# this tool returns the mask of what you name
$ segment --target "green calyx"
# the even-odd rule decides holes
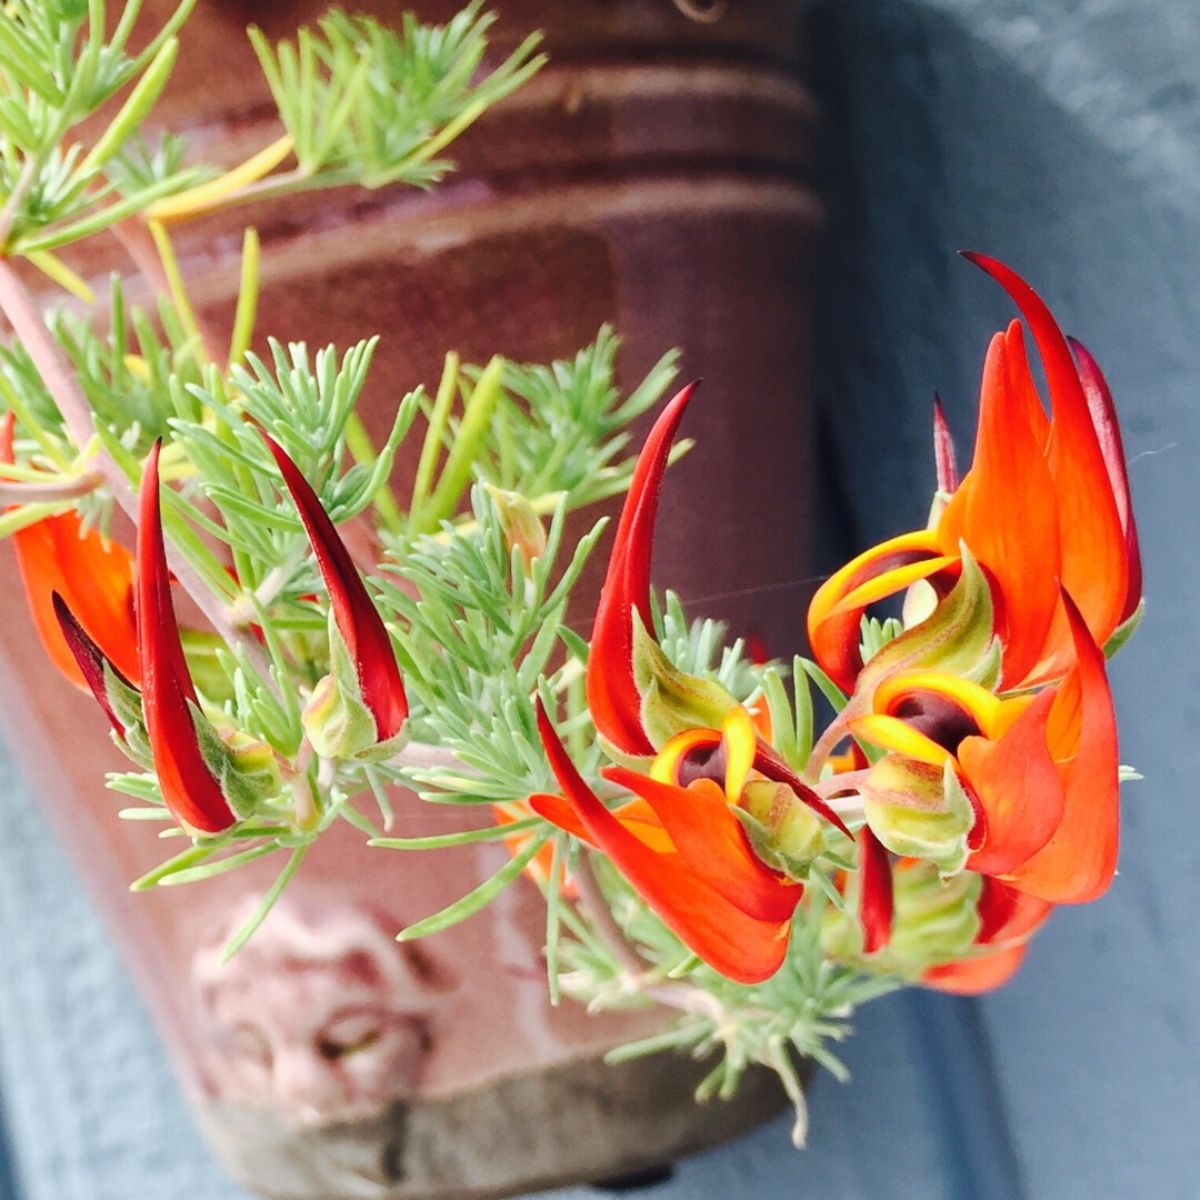
[[[695,728],[720,728],[725,717],[739,703],[726,689],[714,681],[679,671],[644,626],[639,613],[633,612],[633,674],[642,702],[641,716],[643,727],[653,745],[660,747],[678,733]]]
[[[929,861],[946,877],[961,872],[969,855],[967,840],[975,819],[974,811],[950,760],[940,767],[906,758],[896,754],[888,754],[872,767],[862,788],[865,815],[873,833],[888,850],[901,856]]]
[[[393,754],[402,746],[407,736],[405,730],[385,742],[380,742],[374,715],[364,701],[356,667],[331,610],[328,624],[331,670],[316,685],[301,717],[304,730],[317,755],[329,759],[351,759],[364,762],[377,761]]]
[[[231,810],[242,820],[254,815],[263,803],[277,796],[284,788],[275,751],[268,744],[234,728],[219,728],[205,717],[195,705],[190,705],[202,756]]]
[[[884,644],[865,665],[859,677],[856,693],[867,700],[885,677],[898,671],[919,668],[942,670],[992,689],[998,681],[1001,663],[1001,645],[994,633],[994,611],[990,589],[986,579],[967,547],[962,545],[962,573],[954,587],[933,609],[929,616]]]
[[[824,952],[834,959],[854,963],[872,972],[918,982],[928,968],[971,956],[981,928],[978,905],[983,883],[982,876],[966,870],[950,878],[944,877],[933,863],[910,860],[896,865],[893,871],[893,913],[891,933],[886,947],[869,956],[863,954],[862,929],[852,911],[829,910],[821,928],[821,942]]]
[[[978,901],[982,890],[982,876],[965,871],[951,879],[943,878],[931,863],[905,865],[894,873],[894,906],[893,927],[887,953],[893,960],[919,972],[937,963],[952,961],[969,955],[979,933]]]
[[[124,730],[123,736],[119,736],[114,729],[112,736],[115,743],[130,759],[145,770],[153,770],[153,759],[145,727],[143,707],[140,693],[123,679],[106,659],[103,663],[104,689],[111,711]]]
[[[734,810],[745,830],[755,853],[767,865],[794,880],[801,881],[807,878],[809,865],[825,851],[826,844],[823,824],[813,811],[798,798],[790,787],[785,784],[768,780],[751,780],[744,788],[738,805]]]

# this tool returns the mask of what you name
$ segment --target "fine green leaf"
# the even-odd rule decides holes
[[[397,937],[398,941],[407,942],[444,930],[473,915],[487,905],[521,874],[551,836],[548,831],[542,835],[534,837],[526,848],[511,858],[504,866],[488,879],[459,900],[444,909],[405,928]]]

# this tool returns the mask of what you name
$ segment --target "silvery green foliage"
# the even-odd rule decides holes
[[[397,28],[337,11],[277,46],[250,32],[286,134],[231,172],[189,163],[185,142],[169,133],[150,145],[138,133],[172,72],[177,32],[196,0],[183,0],[137,54],[127,52],[142,0],[128,0],[113,22],[105,0],[9,0],[0,20],[0,246],[87,301],[91,290],[52,252],[132,218],[147,221],[168,286],[144,310],[127,302],[123,281],[113,278],[103,320],[65,308],[49,317],[49,338],[26,319],[26,341],[0,350],[0,411],[16,418],[15,479],[43,489],[31,520],[71,510],[105,531],[130,503],[149,449],[161,439],[162,517],[178,588],[205,613],[212,630],[185,629],[183,652],[199,698],[192,714],[212,768],[237,785],[237,823],[215,836],[174,826],[140,733],[126,744],[134,769],[109,775],[109,787],[133,800],[122,817],[161,824],[185,846],[133,885],[139,889],[200,881],[283,851],[284,867],[226,953],[245,943],[325,829],[344,819],[381,847],[420,851],[518,836],[509,858],[466,897],[406,929],[405,938],[437,931],[471,915],[533,867],[547,906],[546,955],[550,987],[598,1007],[664,1002],[679,1014],[664,1034],[614,1053],[614,1059],[671,1048],[715,1059],[699,1097],[729,1096],[752,1063],[775,1070],[803,1115],[797,1056],[842,1070],[830,1051],[854,1005],[895,985],[826,960],[820,941],[826,914],[845,902],[828,874],[847,863],[832,846],[806,877],[812,899],[798,911],[785,967],[759,987],[737,986],[694,959],[609,866],[524,807],[530,794],[555,787],[536,728],[535,699],[554,708],[574,762],[608,803],[613,791],[599,776],[600,747],[583,698],[588,634],[571,599],[605,521],[568,521],[578,510],[626,491],[634,466],[629,424],[661,400],[676,373],[677,354],[667,353],[629,395],[616,386],[617,336],[607,327],[574,357],[548,364],[460,365],[452,354],[433,397],[418,386],[396,400],[378,445],[372,445],[354,411],[367,390],[376,337],[343,349],[265,339],[266,352],[249,352],[258,285],[256,236],[245,240],[241,293],[227,359],[196,320],[164,223],[222,205],[330,186],[432,185],[452,166],[442,153],[478,116],[541,68],[534,34],[489,72],[483,69],[491,19],[476,0],[443,27],[404,18]],[[338,629],[305,529],[259,430],[282,446],[347,537],[404,674],[410,717],[388,757],[364,752],[353,655]],[[687,620],[679,598],[669,594],[654,620],[662,674],[700,677],[695,690],[749,703],[765,696],[783,757],[801,765],[813,741],[809,677],[835,705],[845,700],[815,666],[796,661],[791,699],[778,664],[753,665],[719,622]],[[430,805],[474,806],[481,820],[473,830],[391,837],[390,784],[410,785]],[[304,706],[332,670],[343,687],[338,736],[306,736]],[[422,438],[411,496],[391,492],[396,454],[414,433]],[[564,884],[595,867],[601,907],[594,911]],[[87,145],[74,132],[108,100],[114,116]],[[9,280],[5,313],[29,318],[19,294]],[[513,538],[512,506],[522,511],[526,536]],[[0,515],[0,535],[31,515]],[[130,719],[141,701],[126,688]]]

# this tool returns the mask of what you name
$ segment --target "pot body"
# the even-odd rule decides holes
[[[800,79],[802,28],[799,6],[770,0],[735,0],[703,22],[668,0],[512,0],[495,29],[501,48],[542,27],[553,65],[469,132],[453,153],[461,169],[435,192],[322,193],[202,220],[179,228],[177,246],[202,322],[224,332],[233,315],[241,225],[256,223],[264,240],[260,331],[317,346],[382,334],[363,414],[376,433],[386,426],[399,396],[418,383],[434,385],[447,348],[474,362],[498,352],[527,362],[572,355],[610,321],[622,335],[621,380],[631,388],[668,346],[685,347],[684,375],[707,378],[685,429],[699,444],[669,476],[661,512],[656,580],[678,590],[697,615],[719,615],[783,653],[801,639],[808,544],[808,305],[818,207],[807,185],[815,118]],[[430,1197],[495,1194],[639,1169],[745,1129],[779,1107],[772,1082],[753,1074],[735,1105],[695,1108],[690,1094],[703,1069],[685,1061],[602,1067],[603,1051],[661,1026],[660,1012],[590,1017],[571,1005],[550,1008],[539,963],[545,920],[537,894],[521,882],[483,914],[412,949],[396,946],[393,930],[456,899],[497,868],[504,850],[488,845],[410,857],[366,849],[348,826],[324,836],[251,946],[221,971],[215,949],[273,877],[273,861],[199,885],[130,897],[125,885],[164,855],[147,826],[118,822],[102,774],[120,763],[90,702],[56,678],[31,633],[14,570],[3,570],[0,589],[12,619],[0,624],[0,684],[13,748],[40,792],[130,961],[213,1149],[243,1183],[265,1196]],[[203,156],[232,163],[278,136],[258,69],[239,29],[251,19],[276,37],[319,15],[317,3],[202,3],[186,28],[179,72],[164,99],[163,124],[186,128]],[[453,2],[363,5],[387,18],[413,6],[427,20],[452,15]],[[398,797],[400,825],[423,833],[432,817],[414,799]],[[80,263],[91,274],[120,264],[115,248],[93,246]],[[416,464],[413,439],[397,467],[400,495]]]

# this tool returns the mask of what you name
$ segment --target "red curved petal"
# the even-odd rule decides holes
[[[950,495],[958,488],[959,480],[954,443],[940,398],[935,392],[933,404],[933,434],[937,487],[940,492]]]
[[[593,627],[586,680],[588,704],[594,722],[601,735],[622,752],[635,755],[652,754],[654,749],[641,726],[641,700],[633,677],[633,612],[637,610],[648,629],[651,623],[650,600],[650,568],[654,527],[661,487],[674,437],[697,384],[693,382],[676,394],[656,420],[640,452],[617,529]]]
[[[1076,651],[1075,688],[1071,678],[1065,681],[1055,704],[1078,705],[1078,741],[1072,758],[1060,763],[1064,792],[1064,811],[1059,827],[1044,848],[1006,877],[1016,888],[1053,903],[1082,903],[1096,898],[1106,890],[1115,874],[1119,839],[1118,751],[1116,722],[1102,654],[1071,596],[1064,590],[1063,599]],[[1075,723],[1063,721],[1052,710],[1047,721],[1052,732],[1051,749],[1057,759],[1054,730]]]
[[[1006,266],[986,256],[968,253],[964,256],[999,282],[1020,309],[1033,333],[1048,381],[1052,413],[1046,456],[1057,498],[1062,561],[1061,582],[1076,601],[1095,640],[1102,644],[1120,621],[1128,593],[1129,566],[1125,532],[1120,519],[1108,469],[1075,364],[1065,338],[1044,302],[1023,279]]]
[[[575,768],[539,700],[538,717],[540,736],[555,775],[582,826],[665,924],[702,960],[736,982],[757,983],[771,977],[783,963],[787,948],[788,922],[765,922],[748,916],[699,879],[680,856],[655,853],[625,828],[592,793]]]
[[[596,843],[580,821],[573,806],[562,797],[551,793],[534,793],[528,797],[527,802],[534,813],[587,844],[595,847]]]
[[[963,961],[935,966],[922,975],[922,984],[939,990],[962,995],[974,995],[995,989],[1005,983],[1016,972],[1026,953],[1028,940],[1048,917],[1054,906],[993,879],[986,877],[978,904],[981,926],[977,944],[996,946],[995,952]]]
[[[1046,845],[1061,823],[1065,805],[1063,784],[1047,743],[1047,716],[1055,697],[1053,690],[1042,691],[999,740],[991,741],[981,737],[967,737],[958,747],[957,756],[964,775],[978,797],[986,818],[986,839],[967,861],[968,869],[987,875],[1004,874],[1020,866]]]
[[[1028,948],[1025,943],[977,957],[932,967],[921,976],[921,983],[926,987],[952,994],[969,996],[982,994],[1002,986],[1016,973],[1024,958]]]
[[[184,825],[208,833],[217,833],[232,825],[236,819],[202,756],[189,704],[196,699],[183,651],[172,601],[161,521],[158,464],[161,443],[156,442],[147,460],[139,497],[137,601],[143,705],[148,737],[162,795],[169,810]]]
[[[604,776],[644,799],[656,813],[685,863],[705,883],[746,914],[762,921],[787,922],[803,894],[801,887],[784,882],[755,856],[721,788],[709,780],[701,780],[686,788],[657,781],[622,767],[604,769]]]
[[[801,801],[848,837],[854,837],[843,820],[829,805],[788,766],[775,750],[759,739],[752,767],[772,781],[785,783]]]
[[[982,924],[976,941],[980,944],[1006,945],[1026,940],[1041,927],[1053,909],[1053,904],[1024,892],[993,878],[985,878],[977,907]]]
[[[1060,570],[1060,543],[1054,486],[1026,394],[1028,371],[1018,324],[1007,336],[997,334],[990,344],[984,368],[975,456],[970,473],[938,524],[944,553],[956,553],[960,536],[997,586],[1003,602],[996,606],[1002,622],[1004,682],[1017,684],[1038,661],[1058,602],[1057,580]]]
[[[893,881],[888,851],[865,824],[858,834],[860,887],[859,914],[864,936],[864,952],[870,954],[885,948],[890,938],[894,907]]]
[[[652,850],[661,854],[677,854],[676,849],[658,817],[646,802],[639,798],[612,810],[613,816],[631,833]],[[537,792],[527,799],[534,812],[586,843],[598,849],[591,836],[581,823],[572,805],[561,796]]]
[[[260,428],[260,433],[278,465],[304,525],[328,591],[337,626],[355,663],[364,701],[374,717],[378,739],[383,742],[400,731],[408,712],[407,698],[396,657],[387,630],[341,538],[310,485],[281,446]]]
[[[1110,482],[1125,537],[1129,576],[1127,593],[1121,619],[1125,620],[1135,611],[1141,599],[1142,585],[1142,570],[1139,539],[1132,505],[1124,447],[1111,391],[1097,363],[1085,346],[1076,339],[1068,337],[1068,342],[1075,355],[1079,378],[1084,391],[1101,450],[1109,475]]]
[[[118,737],[125,739],[125,729],[115,713],[107,691],[104,668],[107,660],[97,643],[91,638],[69,608],[61,595],[55,591],[52,595],[52,604],[62,637],[71,653],[79,671],[92,694],[101,707]],[[114,670],[123,683],[129,686],[129,682],[109,661],[108,666]]]

